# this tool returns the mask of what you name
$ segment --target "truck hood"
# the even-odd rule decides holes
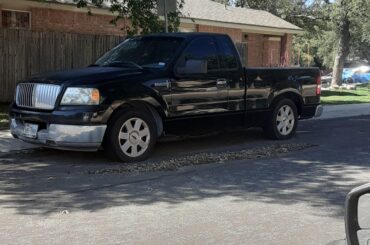
[[[60,71],[48,73],[38,74],[31,77],[28,81],[36,83],[42,83],[64,85],[82,85],[87,82],[90,85],[94,83],[98,83],[104,81],[108,81],[114,79],[118,79],[130,76],[141,75],[147,71],[129,68],[113,67],[87,67],[85,68],[76,69],[70,70]]]

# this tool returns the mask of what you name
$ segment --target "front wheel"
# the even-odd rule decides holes
[[[156,128],[155,123],[151,116],[146,113],[130,111],[128,111],[114,118],[108,127],[106,137],[105,136],[104,148],[108,156],[124,162],[132,162],[143,161],[149,157],[154,148],[156,140]]]
[[[283,99],[274,106],[273,110],[269,116],[267,122],[265,126],[265,132],[267,136],[272,139],[289,139],[295,134],[298,122],[298,117],[297,108],[295,104],[291,100],[287,99]]]

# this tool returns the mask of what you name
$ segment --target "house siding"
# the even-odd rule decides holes
[[[68,11],[44,8],[31,8],[31,12],[32,16],[31,21],[31,25],[33,30],[44,31],[51,31],[66,32],[86,34],[114,35],[118,35],[121,36],[125,34],[121,29],[126,25],[122,19],[116,26],[109,22],[114,18],[112,16],[97,14],[90,15],[86,13]]]
[[[247,66],[252,67],[258,67],[263,66],[263,51],[262,53],[265,44],[264,43],[264,36],[261,34],[257,34],[249,33],[247,41],[248,45],[248,49]]]
[[[218,33],[227,34],[232,38],[234,42],[241,42],[242,40],[242,31],[239,29],[230,28],[211,26],[201,25],[197,25],[197,31],[199,32],[203,32]]]
[[[281,64],[284,66],[288,66],[291,64],[292,56],[292,49],[293,35],[291,34],[286,34],[282,37],[281,48],[281,58],[282,56]]]

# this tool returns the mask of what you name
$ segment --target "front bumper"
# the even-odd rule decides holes
[[[93,151],[98,150],[102,143],[106,128],[106,125],[95,125],[91,126],[77,125],[49,124],[46,129],[40,129],[37,133],[36,138],[31,138],[25,137],[23,133],[24,129],[24,124],[21,120],[17,120],[14,118],[12,118],[10,127],[12,135],[16,138],[20,139],[26,142],[34,144],[38,144],[46,147],[60,149],[82,151]]]

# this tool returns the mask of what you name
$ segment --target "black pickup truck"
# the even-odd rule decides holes
[[[295,134],[298,120],[321,115],[320,96],[321,83],[319,70],[315,68],[243,68],[237,51],[228,35],[201,33],[176,33],[141,36],[128,39],[104,55],[93,64],[86,68],[36,75],[18,84],[14,102],[11,107],[11,131],[14,137],[29,142],[53,148],[75,150],[96,150],[103,148],[109,155],[126,162],[145,160],[154,148],[157,138],[167,133],[192,133],[201,128],[210,130],[221,127],[250,126],[262,126],[267,136],[274,139],[289,139]]]

